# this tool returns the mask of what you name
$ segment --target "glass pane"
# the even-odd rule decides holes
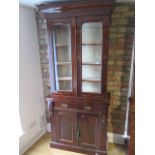
[[[66,79],[66,81],[62,80],[62,82],[60,79],[59,84],[59,90],[63,91],[63,90],[67,91],[65,90],[70,91],[72,90],[72,82],[71,81],[67,81]]]
[[[103,37],[102,30],[102,23],[100,22],[95,22],[91,23],[84,23],[82,26],[82,43],[85,44],[89,44],[87,43],[91,44],[89,43],[96,44],[94,43],[98,44],[102,44],[102,35]]]
[[[82,91],[85,92],[99,93],[101,92],[101,83],[95,83],[84,81],[82,83]]]
[[[102,70],[101,72],[102,60],[102,55],[103,43],[102,45],[103,39],[102,26],[102,22],[93,22],[89,23],[84,23],[82,26],[82,91],[85,92],[101,93],[101,76]]]
[[[87,65],[83,65],[82,68],[82,79],[84,80],[101,81],[101,66],[95,66]]]
[[[71,52],[69,48],[71,48],[67,46],[65,47],[60,48],[62,47],[56,47],[57,55],[57,62],[71,62]]]
[[[71,46],[71,29],[69,24],[56,24],[58,25],[54,25],[53,32],[54,53],[55,67],[56,88],[57,91],[61,90],[62,91],[72,91],[72,63]]]
[[[101,64],[101,60],[102,50],[102,46],[87,46],[83,45],[82,48],[82,63],[98,64]]]

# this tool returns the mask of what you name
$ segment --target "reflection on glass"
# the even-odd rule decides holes
[[[86,92],[101,93],[101,69],[102,61],[101,63],[102,57],[102,52],[103,46],[102,42],[103,42],[102,23],[100,22],[93,22],[89,23],[84,23],[82,26],[82,92]]]
[[[84,65],[82,67],[82,79],[85,80],[100,81],[101,79],[101,66],[100,65],[98,66]]]
[[[96,83],[84,81],[82,83],[82,91],[85,92],[99,93],[101,92],[101,83]]]
[[[88,63],[93,64],[101,64],[101,60],[102,50],[102,46],[82,46],[82,63],[86,63],[90,64]]]
[[[95,22],[91,23],[84,23],[82,26],[82,43],[85,44],[89,44],[87,43],[92,44],[90,43],[95,44],[102,44],[102,35],[103,37],[102,30],[102,23],[100,22]]]
[[[72,91],[72,66],[71,43],[71,32],[70,25],[66,24],[56,24],[58,25],[54,25],[53,32],[54,53],[55,65],[55,72],[56,86],[56,90],[59,91]]]
[[[71,52],[69,48],[71,48],[67,46],[65,47],[58,47],[57,45],[56,49],[57,53],[57,62],[71,62]]]
[[[63,90],[61,91],[66,90],[70,90],[71,92],[72,88],[72,84],[71,81],[65,81],[61,80],[63,81],[59,81],[59,90]]]

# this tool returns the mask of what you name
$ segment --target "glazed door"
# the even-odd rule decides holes
[[[105,140],[106,140],[104,135],[106,135],[105,129],[105,125],[103,121],[102,122],[102,117],[98,115],[86,114],[79,114],[78,117],[78,129],[77,133],[78,137],[78,142],[79,146],[87,148],[98,149],[105,150]]]
[[[69,112],[61,111],[55,111],[53,116],[52,114],[52,141],[55,141],[61,143],[75,145],[77,141],[76,132],[77,134],[77,115],[78,114]]]
[[[75,28],[74,19],[70,18],[72,19],[64,19],[54,20],[50,23],[48,25],[49,39],[50,37],[49,44],[49,45],[53,45],[51,47],[51,53],[53,61],[52,60],[53,64],[53,66],[50,71],[54,70],[53,75],[54,73],[54,77],[53,84],[55,87],[54,89],[56,92],[63,93],[75,94],[76,92],[76,65],[75,42],[74,38],[75,34]]]
[[[107,38],[105,31],[107,29],[104,18],[102,17],[86,17],[88,18],[82,17],[84,18],[78,18],[78,35],[79,33],[78,48],[79,62],[78,66],[79,70],[78,75],[79,75],[78,79],[79,83],[80,84],[78,89],[81,95],[82,94],[96,94],[100,95],[104,93],[106,87],[106,83],[105,79],[106,75],[106,63],[107,55],[106,57],[107,48],[106,43],[107,39],[104,38]]]

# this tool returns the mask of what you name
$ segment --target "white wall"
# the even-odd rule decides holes
[[[22,152],[26,150],[35,140],[43,134],[45,133],[46,129],[45,108],[44,100],[43,95],[43,88],[41,74],[40,66],[39,49],[37,35],[36,19],[34,10],[30,8],[26,7],[20,5],[19,10],[19,86],[19,111],[21,122],[23,129],[23,133],[21,137],[20,138],[20,152]]]

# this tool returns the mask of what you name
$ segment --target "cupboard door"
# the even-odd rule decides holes
[[[77,82],[75,80],[76,76],[75,74],[76,70],[72,67],[76,66],[75,57],[75,50],[74,45],[75,47],[74,34],[75,30],[74,25],[74,20],[72,19],[63,19],[61,20],[52,21],[48,26],[48,29],[50,29],[50,41],[52,42],[52,46],[51,51],[53,58],[53,65],[54,71],[53,73],[55,78],[54,79],[55,90],[58,92],[63,92],[71,93],[77,91],[75,90],[76,88],[75,83]]]
[[[98,149],[104,150],[105,148],[105,140],[104,133],[106,136],[105,130],[104,132],[105,125],[102,121],[102,117],[98,115],[86,114],[79,114],[78,117],[78,132],[77,130],[78,136],[78,142],[79,146],[87,148]]]
[[[81,28],[82,28],[82,69],[82,92],[101,93],[101,80],[102,82],[101,76],[102,70],[101,72],[102,58],[102,42],[103,42],[102,22],[86,22],[88,23],[83,23]]]
[[[59,91],[72,91],[72,59],[71,46],[71,28],[69,24],[58,24],[53,26],[53,40],[54,50],[55,68],[55,72],[56,86],[56,90]]]
[[[52,122],[52,140],[58,142],[66,144],[72,144],[72,145],[76,144],[77,139],[76,135],[77,127],[77,114],[75,113],[59,111],[55,111],[53,116],[52,116],[53,118],[51,124]]]
[[[79,37],[78,54],[80,63],[78,64],[79,72],[79,76],[80,76],[78,80],[80,84],[79,87],[80,94],[97,94],[95,95],[103,94],[105,90],[106,86],[106,79],[103,78],[106,76],[106,71],[107,51],[107,47],[105,44],[107,41],[106,36],[107,38],[106,30],[107,32],[106,22],[104,21],[104,17],[90,17],[86,18],[84,17],[78,18],[78,25],[79,31],[78,29]]]

